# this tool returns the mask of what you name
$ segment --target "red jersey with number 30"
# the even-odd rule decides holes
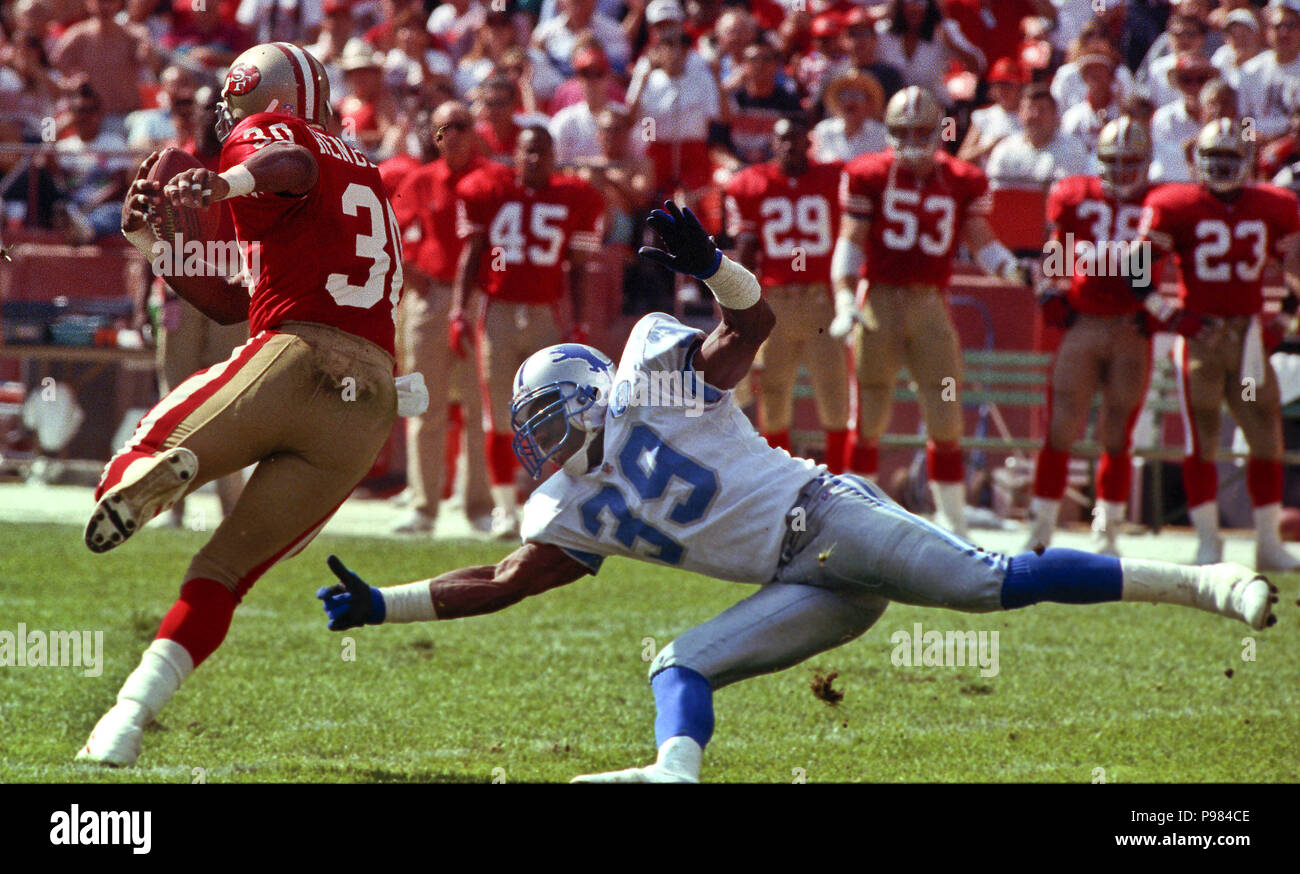
[[[254,334],[291,320],[315,322],[337,327],[394,353],[395,311],[403,286],[400,233],[376,165],[338,138],[310,126],[305,121],[279,113],[257,113],[242,120],[226,139],[221,156],[222,170],[244,161],[271,142],[291,142],[306,148],[316,159],[320,176],[311,191],[295,197],[265,192],[228,200],[240,243],[257,256],[258,271],[250,303],[250,332]]]
[[[1300,202],[1292,192],[1272,185],[1246,185],[1232,202],[1225,202],[1197,184],[1175,183],[1156,188],[1145,197],[1146,221],[1142,233],[1157,255],[1173,251],[1180,269],[1180,298],[1185,309],[1202,314],[1218,316],[1254,315],[1263,307],[1263,273],[1267,260],[1283,256],[1282,240],[1300,231]]]
[[[952,259],[966,218],[989,213],[988,180],[981,168],[937,151],[932,172],[921,181],[897,161],[892,148],[883,152],[860,155],[845,166],[840,185],[840,203],[846,214],[871,222],[864,276],[870,281],[898,285],[947,285],[950,278]]]
[[[599,252],[605,203],[603,195],[590,184],[572,175],[554,174],[543,188],[530,189],[518,184],[511,169],[495,163],[467,175],[456,185],[459,235],[463,238],[485,232],[488,245],[483,257],[488,269],[481,271],[485,292],[493,299],[514,303],[552,304],[563,298],[566,289],[563,262],[567,247],[590,253]]]
[[[1105,193],[1099,178],[1095,176],[1074,176],[1059,180],[1051,190],[1047,205],[1047,219],[1054,229],[1054,238],[1063,245],[1074,245],[1074,269],[1067,297],[1072,308],[1080,313],[1107,316],[1132,314],[1141,309],[1141,304],[1133,294],[1123,274],[1118,271],[1105,249],[1105,243],[1131,243],[1138,238],[1143,212],[1142,203],[1119,201]],[[1160,275],[1152,264],[1152,277]]]
[[[734,176],[726,188],[726,203],[729,235],[734,237],[744,233],[758,234],[762,256],[758,271],[760,282],[764,288],[796,284],[829,283],[831,254],[838,234],[840,216],[838,186],[843,165],[839,163],[811,164],[801,176],[786,176],[775,162],[750,166]]]

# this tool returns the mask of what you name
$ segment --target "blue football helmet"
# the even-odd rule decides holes
[[[585,434],[581,446],[563,464],[564,469],[575,476],[587,472],[587,450],[603,429],[605,412],[612,388],[615,364],[596,348],[574,343],[564,343],[542,349],[525,360],[514,377],[511,422],[514,433],[513,450],[524,468],[533,478],[540,478],[545,463],[552,459],[575,431]]]

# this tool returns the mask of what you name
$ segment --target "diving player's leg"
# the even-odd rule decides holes
[[[1047,390],[1048,426],[1046,439],[1036,458],[1030,511],[1031,531],[1026,550],[1049,546],[1056,526],[1062,499],[1066,490],[1071,447],[1085,429],[1090,406],[1100,375],[1100,348],[1106,341],[1106,331],[1096,330],[1095,321],[1081,316],[1064,334],[1053,363]]]
[[[1185,438],[1187,443],[1182,475],[1189,508],[1189,514],[1198,538],[1198,546],[1194,561],[1198,564],[1211,564],[1222,560],[1223,542],[1219,535],[1219,518],[1217,502],[1217,470],[1214,459],[1219,444],[1220,410],[1227,391],[1237,389],[1226,385],[1226,375],[1216,337],[1201,340],[1179,336],[1175,341],[1173,352]]]
[[[1280,392],[1277,374],[1266,358],[1263,362],[1263,379],[1248,379],[1237,372],[1230,376],[1226,399],[1235,420],[1242,430],[1250,449],[1250,455],[1247,466],[1247,486],[1253,505],[1256,530],[1256,570],[1292,571],[1300,567],[1300,561],[1283,547],[1279,529],[1283,483],[1282,457],[1284,449],[1282,432]]]
[[[723,686],[758,675],[780,671],[860,636],[881,616],[888,602],[867,591],[834,590],[791,583],[771,583],[716,617],[687,631],[657,654],[650,671],[657,712],[655,731],[659,754],[656,762],[648,767],[580,776],[573,782],[698,782],[703,749],[712,735],[714,723],[712,693]]]
[[[117,702],[94,728],[78,759],[118,765],[133,764],[140,751],[140,735],[195,667],[203,662],[225,639],[236,606],[253,583],[273,565],[303,549],[362,478],[390,433],[396,412],[391,360],[379,349],[354,338],[328,350],[284,334],[292,342],[282,348],[273,368],[248,392],[246,403],[217,403],[219,409],[185,439],[200,458],[219,458],[220,447],[241,446],[246,456],[227,462],[241,468],[254,459],[262,458],[232,511],[189,565],[179,598],[163,619],[158,635],[119,692]]]
[[[1258,629],[1274,623],[1270,608],[1276,589],[1250,568],[1228,563],[1202,567],[1129,559],[1064,549],[1029,552],[1010,557],[985,552],[899,507],[869,485],[840,478],[840,486],[808,516],[808,526],[816,534],[781,572],[780,579],[798,578],[837,588],[855,584],[892,601],[973,612],[1013,609],[1044,601],[1081,604],[1125,600],[1180,604],[1238,619]]]

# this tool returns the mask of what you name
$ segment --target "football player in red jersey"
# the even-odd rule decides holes
[[[821,422],[826,434],[826,465],[835,474],[843,471],[849,409],[847,364],[842,344],[826,332],[835,314],[829,286],[831,252],[839,225],[838,186],[842,163],[814,164],[808,160],[809,139],[806,123],[784,118],[775,123],[772,135],[773,161],[749,167],[734,176],[726,188],[727,231],[736,240],[738,262],[756,274],[778,321],[756,356],[755,368],[759,390],[760,430],[771,446],[789,451],[795,377],[800,363],[809,368]]]
[[[490,163],[476,152],[472,115],[464,104],[452,100],[439,106],[430,118],[442,155],[410,173],[393,192],[392,205],[407,246],[407,291],[403,299],[405,371],[440,375],[429,382],[430,404],[425,414],[407,420],[408,481],[412,493],[410,517],[399,524],[398,533],[420,534],[432,532],[444,486],[444,476],[454,471],[456,432],[465,437],[467,466],[465,513],[475,528],[486,531],[493,505],[486,473],[481,394],[476,363],[471,356],[454,356],[446,340],[454,279],[463,243],[456,233],[456,185],[465,177]],[[446,443],[451,443],[451,464],[444,464]],[[453,390],[458,398],[458,407],[449,407]]]
[[[960,445],[963,417],[958,391],[962,372],[961,346],[944,297],[954,252],[959,242],[975,253],[980,268],[1008,282],[1029,285],[1029,272],[994,235],[986,216],[990,206],[987,177],[977,166],[953,158],[940,148],[944,121],[938,102],[924,90],[911,85],[895,94],[886,107],[885,121],[891,146],[886,152],[859,156],[846,165],[841,180],[841,204],[845,213],[832,261],[831,273],[837,315],[829,330],[833,337],[848,337],[857,325],[854,343],[858,390],[858,420],[849,455],[849,469],[873,478],[878,470],[878,441],[887,426],[898,369],[905,363],[917,385],[929,439],[927,471],[940,518],[955,533],[966,536],[964,466]]]
[[[164,185],[146,178],[158,155],[145,161],[123,205],[123,231],[138,248],[151,252],[162,201],[197,209],[227,200],[252,273],[251,292],[229,283],[213,266],[179,258],[164,279],[200,310],[223,324],[249,320],[251,339],[225,361],[185,379],[144,416],[133,436],[105,467],[85,538],[90,550],[101,553],[119,545],[176,500],[203,483],[254,464],[258,465],[231,513],[189,564],[178,600],[166,615],[156,638],[120,690],[116,703],[98,722],[77,758],[116,765],[133,764],[140,752],[142,728],[154,718],[193,669],[221,645],[241,597],[273,564],[302,550],[364,476],[391,430],[398,408],[393,376],[394,312],[402,286],[400,237],[377,168],[327,129],[332,120],[326,71],[319,62],[291,43],[258,45],[239,56],[224,82],[218,130],[224,140],[219,174],[205,168],[182,171]]]
[[[1032,525],[1028,549],[1050,546],[1067,480],[1070,449],[1085,429],[1094,394],[1100,386],[1103,399],[1098,431],[1103,451],[1097,470],[1094,517],[1095,553],[1118,555],[1115,540],[1129,496],[1131,477],[1130,441],[1132,429],[1143,402],[1150,375],[1150,336],[1146,312],[1134,297],[1124,276],[1136,266],[1160,275],[1149,262],[1133,256],[1129,247],[1137,236],[1142,214],[1142,202],[1150,186],[1148,174],[1152,151],[1148,130],[1140,123],[1124,115],[1101,128],[1096,153],[1101,166],[1100,176],[1073,176],[1058,181],[1050,192],[1047,209],[1052,246],[1071,250],[1073,270],[1048,273],[1069,282],[1065,295],[1052,291],[1040,295],[1045,323],[1065,331],[1055,356],[1048,385],[1049,432],[1036,461],[1030,516]],[[1056,260],[1064,268],[1065,257]]]
[[[1281,259],[1287,292],[1286,310],[1293,311],[1300,285],[1300,206],[1294,193],[1268,184],[1250,184],[1254,151],[1239,122],[1222,118],[1205,125],[1194,144],[1193,153],[1198,182],[1163,185],[1148,194],[1141,238],[1158,253],[1174,253],[1179,267],[1179,297],[1176,309],[1153,288],[1134,288],[1145,297],[1146,305],[1178,333],[1174,348],[1187,452],[1182,471],[1191,516],[1198,538],[1197,564],[1219,562],[1223,550],[1218,528],[1216,452],[1219,446],[1220,408],[1225,401],[1248,442],[1247,486],[1255,509],[1257,570],[1293,570],[1300,562],[1283,548],[1279,532],[1283,478],[1281,459],[1283,452],[1279,386],[1263,342],[1263,269],[1271,258]]]
[[[526,358],[538,349],[566,340],[585,342],[584,308],[579,289],[584,270],[584,257],[599,251],[606,201],[596,188],[576,176],[554,172],[554,146],[546,128],[533,125],[519,134],[513,169],[494,163],[466,176],[457,185],[459,234],[465,241],[454,284],[449,339],[455,354],[466,355],[468,312],[479,316],[481,376],[488,395],[491,430],[487,439],[487,455],[494,502],[493,534],[511,538],[518,533],[514,451],[510,417],[513,375]],[[470,294],[476,280],[480,280],[486,300],[481,306],[478,293]]]

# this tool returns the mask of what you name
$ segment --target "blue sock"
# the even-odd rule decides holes
[[[714,717],[712,705],[712,690],[707,680],[697,672],[683,667],[671,666],[654,675],[651,682],[658,712],[655,723],[656,745],[661,746],[670,738],[683,735],[692,738],[703,748],[711,737],[714,727]]]
[[[1001,601],[1003,609],[1013,609],[1044,601],[1067,603],[1094,603],[1120,600],[1122,591],[1122,573],[1119,559],[1071,549],[1047,549],[1041,555],[1031,552],[1010,558],[1001,593]]]

